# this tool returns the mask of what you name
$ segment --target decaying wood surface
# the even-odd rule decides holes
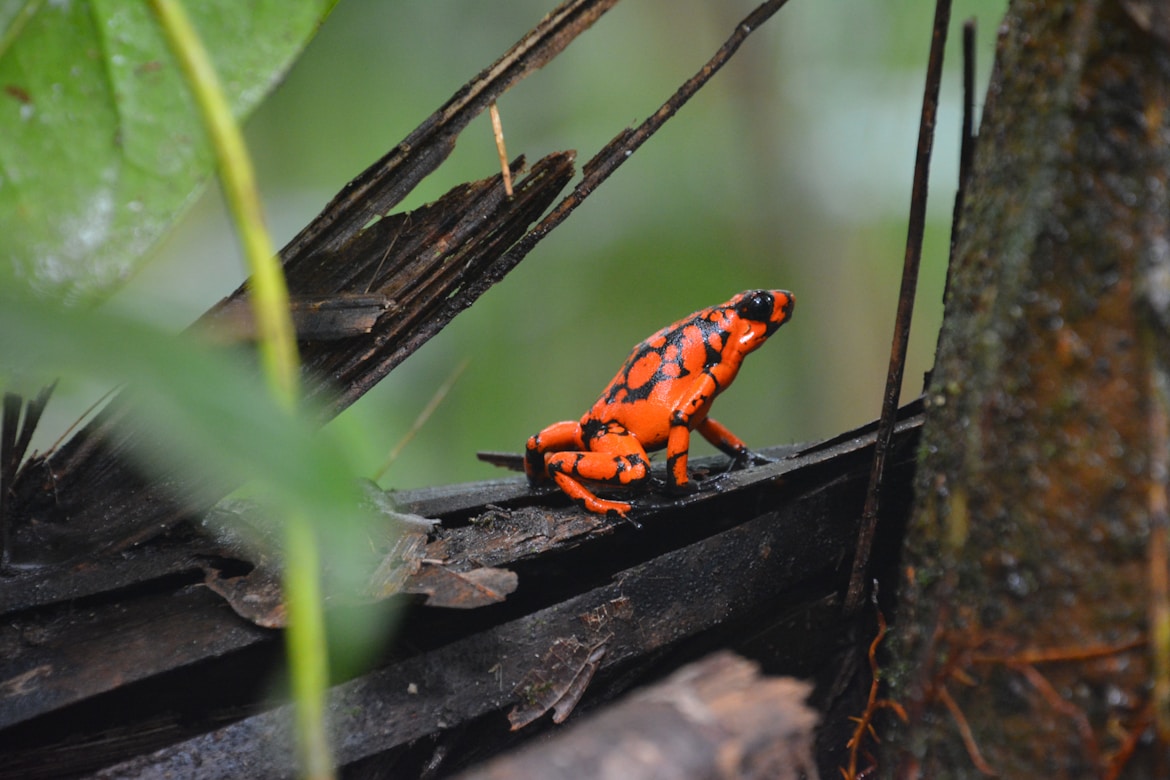
[[[666,777],[683,778],[718,777],[746,780],[814,780],[818,776],[813,758],[813,736],[818,714],[805,704],[812,687],[801,680],[763,677],[755,664],[724,651],[680,669],[663,682],[639,692],[544,743],[530,747],[459,776],[459,780],[500,780],[529,777],[550,780],[647,780]]]
[[[1151,2],[1016,0],[1006,17],[959,228],[943,329],[930,392],[915,516],[909,535],[895,658],[895,696],[909,709],[911,723],[894,731],[885,769],[910,777],[1165,777],[1170,771],[1170,614],[1167,610],[1166,481],[1170,315],[1170,27],[1165,4]]]
[[[400,509],[439,518],[425,553],[456,569],[470,563],[505,568],[517,574],[520,586],[500,604],[468,611],[410,606],[399,627],[395,647],[374,671],[336,687],[330,700],[342,766],[406,767],[406,776],[429,764],[451,771],[548,728],[552,716],[537,712],[533,723],[512,734],[508,715],[533,695],[522,683],[535,671],[557,680],[556,670],[541,662],[561,639],[604,651],[578,699],[584,711],[711,648],[739,647],[789,673],[837,675],[830,662],[837,647],[851,643],[835,597],[850,556],[873,440],[872,426],[811,448],[770,451],[778,462],[717,477],[704,492],[643,509],[639,528],[568,507],[555,491],[531,491],[523,478],[396,494]],[[231,567],[231,553],[210,536],[175,530],[65,587],[53,576],[24,583],[28,593],[9,602],[0,635],[4,661],[0,673],[0,777],[54,777],[127,761],[101,777],[180,775],[197,758],[200,777],[255,776],[259,766],[280,777],[293,772],[285,745],[286,710],[264,711],[265,687],[281,656],[280,634],[243,619],[203,583],[208,566]],[[905,489],[921,417],[912,410],[897,434],[889,521],[894,527],[910,501]]]
[[[316,296],[375,292],[387,301],[369,332],[341,340],[303,341],[300,346],[308,398],[325,397],[347,387],[349,401],[333,401],[330,414],[340,410],[429,338],[503,275],[498,265],[505,252],[544,211],[573,176],[572,153],[547,155],[517,184],[513,198],[505,197],[500,175],[456,187],[434,203],[408,213],[386,216],[350,238],[343,256],[283,255],[290,295]],[[185,482],[194,476],[174,475],[168,480],[148,480],[131,460],[136,438],[151,436],[129,421],[133,404],[120,397],[55,453],[27,462],[16,477],[8,504],[12,561],[28,565],[78,561],[109,549],[123,549],[166,530],[190,512],[208,508],[184,506],[174,496],[191,494]],[[225,305],[211,310],[199,327],[213,327]],[[228,301],[244,296],[242,287]]]

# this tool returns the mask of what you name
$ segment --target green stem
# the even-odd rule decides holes
[[[285,278],[265,226],[253,168],[240,130],[225,98],[216,73],[202,42],[178,0],[149,0],[194,95],[217,160],[222,185],[243,246],[251,277],[248,289],[257,324],[261,366],[275,399],[291,414],[295,412],[299,395],[300,370]],[[286,517],[284,590],[288,620],[286,642],[296,714],[296,736],[302,776],[319,780],[335,777],[325,722],[325,704],[328,681],[328,657],[319,576],[320,569],[313,527],[304,513],[293,511]]]
[[[299,392],[299,364],[285,278],[265,226],[253,168],[239,127],[226,100],[210,58],[179,0],[150,0],[197,103],[216,158],[225,195],[239,234],[251,275],[250,294],[257,322],[258,344],[262,366],[275,394],[288,409],[294,409]]]
[[[302,512],[293,512],[286,518],[285,539],[285,573],[283,584],[288,620],[286,647],[290,662],[292,695],[296,705],[296,733],[302,776],[314,780],[327,780],[334,777],[332,759],[326,725],[325,705],[328,682],[328,663],[322,598],[318,573],[320,569],[315,532],[311,523]]]

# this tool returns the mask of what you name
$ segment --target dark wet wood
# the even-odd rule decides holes
[[[508,729],[507,714],[519,699],[513,689],[558,640],[574,637],[589,646],[606,636],[606,651],[579,705],[586,712],[648,674],[662,671],[708,647],[749,643],[774,628],[770,654],[785,656],[788,668],[807,673],[822,666],[842,629],[834,596],[854,535],[874,436],[871,426],[819,446],[773,451],[783,460],[716,478],[708,489],[677,502],[647,497],[638,515],[641,526],[595,516],[528,490],[524,478],[395,494],[401,508],[443,518],[428,545],[427,556],[506,568],[518,574],[520,587],[501,604],[465,612],[411,606],[399,630],[397,645],[376,670],[334,690],[342,765],[413,765],[437,759],[430,749]],[[250,624],[201,583],[208,563],[231,568],[222,549],[205,537],[178,529],[87,580],[90,587],[54,590],[51,579],[28,587],[36,608],[11,604],[0,632],[4,660],[0,668],[0,777],[45,777],[131,759],[124,776],[149,776],[199,755],[202,777],[236,776],[245,762],[265,760],[286,715],[283,710],[255,715],[199,737],[216,724],[264,708],[262,685],[281,652],[280,633]],[[911,415],[895,435],[897,484],[905,485],[921,416]],[[484,755],[478,743],[440,760],[453,768]],[[547,726],[547,716],[514,736],[486,739],[501,748]],[[86,749],[61,750],[56,741],[67,737]],[[896,490],[892,510],[906,507],[908,496]],[[130,757],[157,747],[165,752],[151,759]],[[174,711],[176,701],[192,700],[192,711]],[[118,729],[111,729],[108,712],[118,710]],[[719,457],[706,464],[714,470],[725,463]]]
[[[548,741],[517,752],[459,776],[460,780],[500,780],[529,777],[547,780],[580,780],[729,777],[745,780],[797,780],[814,776],[813,733],[819,715],[805,704],[812,686],[790,678],[773,678],[762,675],[757,665],[725,651],[680,669],[668,679],[626,699]]]

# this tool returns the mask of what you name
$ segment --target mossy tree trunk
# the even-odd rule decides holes
[[[960,777],[995,773],[1007,777],[1167,776],[1166,641],[1158,641],[1165,601],[1166,378],[1170,359],[1170,10],[1159,0],[1018,0],[1010,6],[1002,31],[956,247],[921,453],[916,505],[904,553],[897,635],[890,647],[891,697],[908,708],[910,723],[893,727],[882,767],[901,776]]]

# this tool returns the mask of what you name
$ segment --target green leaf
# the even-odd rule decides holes
[[[0,5],[0,232],[0,265],[41,293],[73,303],[100,299],[135,271],[145,251],[173,221],[206,180],[214,163],[195,106],[147,3],[118,0],[24,1]],[[337,0],[201,0],[189,3],[189,13],[208,47],[236,115],[245,117],[272,88]]]
[[[259,374],[225,350],[212,350],[189,334],[171,335],[107,311],[70,308],[20,297],[0,296],[0,388],[27,389],[59,375],[91,377],[129,386],[134,420],[152,435],[139,437],[141,465],[160,474],[188,474],[190,483],[222,491],[248,481],[286,512],[293,509],[328,525],[334,533],[347,513],[355,515],[361,500],[351,446],[328,428],[319,430],[311,413],[296,415],[285,412],[269,394]]]

